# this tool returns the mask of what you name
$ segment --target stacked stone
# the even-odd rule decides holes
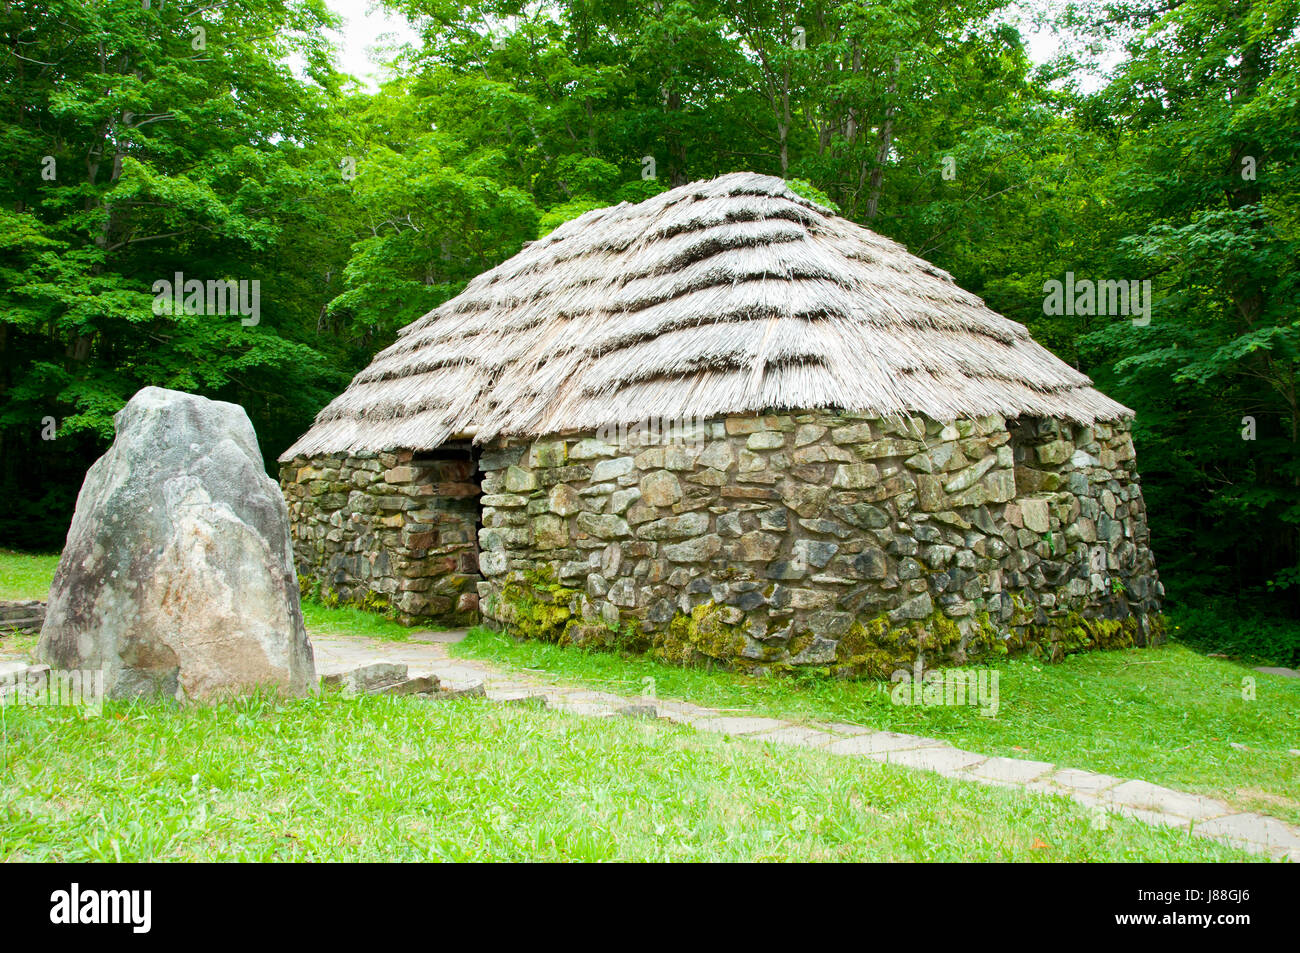
[[[44,622],[46,611],[46,603],[34,600],[25,600],[21,601],[0,601],[0,635],[13,631],[30,632],[39,632]]]
[[[477,498],[479,493],[468,451],[463,458],[416,462],[409,451],[299,458],[281,466],[281,484],[289,506],[294,553],[300,581],[318,584],[324,596],[344,603],[391,610],[405,625],[427,620],[454,626],[477,623]]]
[[[1081,427],[1059,422],[988,417],[944,423],[922,418],[879,420],[854,414],[816,413],[726,418],[683,432],[681,442],[652,446],[588,434],[493,446],[483,456],[480,605],[488,621],[509,626],[520,618],[519,593],[566,599],[572,618],[564,633],[571,642],[630,627],[656,645],[684,616],[700,622],[702,606],[729,636],[705,652],[745,666],[826,666],[845,661],[854,627],[873,620],[890,627],[947,620],[964,637],[949,649],[959,661],[976,632],[994,627],[1012,650],[1043,636],[1065,640],[1081,619],[1129,619],[1140,643],[1164,593],[1155,574],[1130,436],[1122,423]]]

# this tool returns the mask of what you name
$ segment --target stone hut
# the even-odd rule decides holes
[[[1053,658],[1084,647],[1146,644],[1160,637],[1160,597],[1129,427],[1133,414],[932,265],[791,191],[781,179],[740,172],[582,215],[470,282],[465,292],[404,328],[281,458],[300,576],[347,601],[391,606],[407,621],[484,622],[523,635],[565,643],[626,646],[675,660],[886,675],[903,665],[955,664],[1021,650]]]

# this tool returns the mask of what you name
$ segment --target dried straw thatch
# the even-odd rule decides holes
[[[1052,417],[1086,423],[1129,416],[1132,412],[1091,388],[1091,381],[1032,340],[1025,327],[993,312],[941,270],[906,252],[904,248],[799,196],[777,178],[739,172],[672,190],[646,201],[587,212],[471,281],[463,293],[411,324],[317,418],[315,425],[282,456],[401,448],[428,449],[460,434],[483,442],[497,436],[562,433],[661,417],[697,417],[775,409],[835,408],[886,417],[918,411],[939,420],[995,414]]]

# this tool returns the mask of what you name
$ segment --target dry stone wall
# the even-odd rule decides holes
[[[299,458],[281,466],[281,484],[289,506],[295,560],[301,584],[318,589],[325,600],[391,610],[406,625],[426,620],[452,625],[470,625],[478,622],[478,557],[476,541],[479,491],[469,448],[446,459],[417,460],[411,451]]]
[[[840,673],[886,675],[904,665],[954,663],[1017,650],[1053,657],[1088,647],[1149,643],[1160,638],[1161,585],[1154,567],[1131,439],[1125,423],[1077,426],[1050,420],[881,420],[831,412],[743,417],[704,422],[677,434],[675,443],[645,445],[635,434],[603,439],[592,433],[492,446],[483,452],[480,607],[486,621],[524,635],[566,643],[627,645],[679,661],[714,659],[739,667],[820,667]]]

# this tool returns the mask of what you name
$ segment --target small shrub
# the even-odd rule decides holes
[[[1290,667],[1300,666],[1300,622],[1288,618],[1249,612],[1238,605],[1226,603],[1171,607],[1166,610],[1172,625],[1170,635],[1182,642],[1198,649],[1248,660]]]

